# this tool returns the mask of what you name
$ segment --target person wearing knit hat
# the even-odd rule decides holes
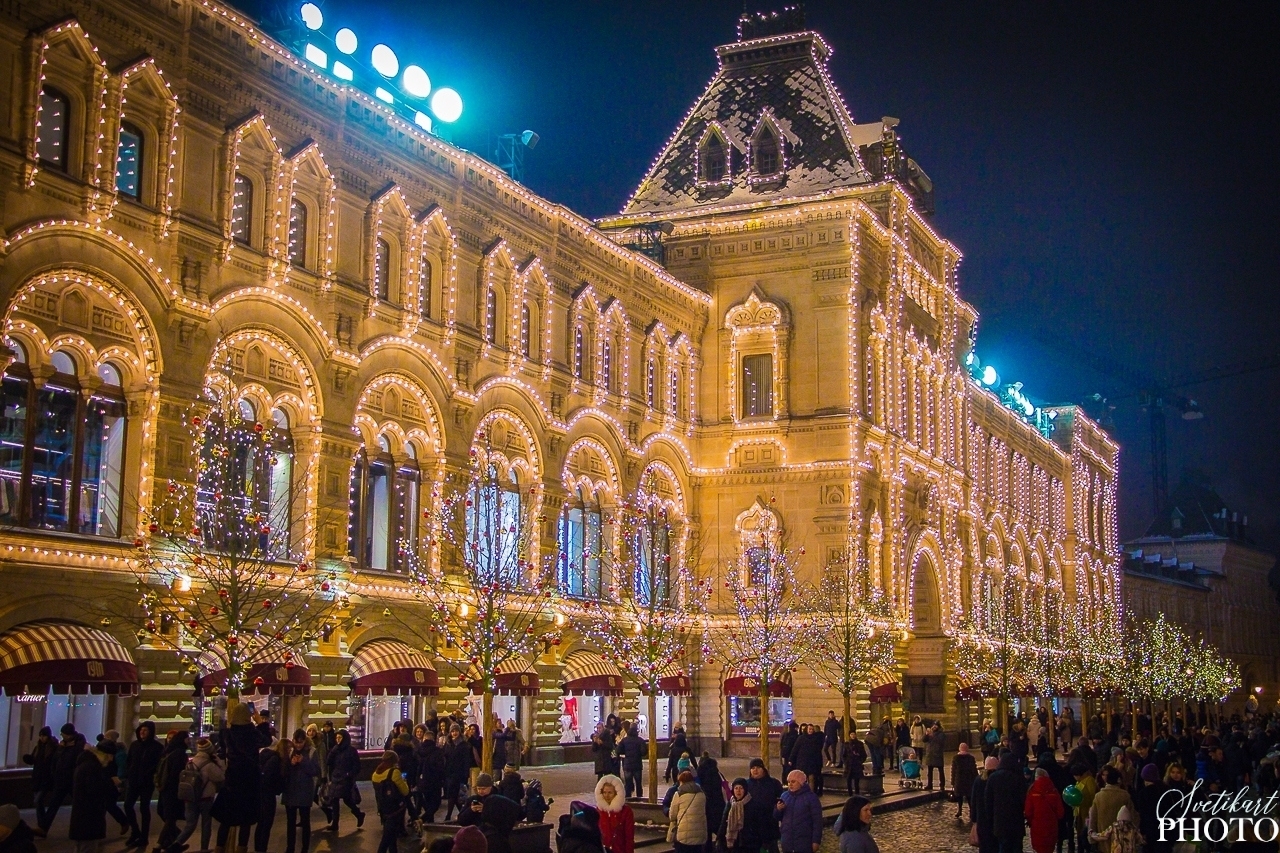
[[[999,768],[999,759],[994,756],[988,756],[984,761],[983,769],[989,773]]]
[[[957,807],[956,812],[956,820],[961,819],[964,802],[968,800],[971,819],[974,807],[971,797],[973,784],[978,775],[977,758],[970,752],[968,743],[960,741],[958,753],[953,757],[951,764],[951,780]]]
[[[1141,781],[1133,797],[1138,816],[1139,828],[1143,833],[1151,833],[1148,838],[1159,839],[1159,812],[1158,803],[1167,789],[1157,766],[1153,763],[1144,765],[1140,773]]]
[[[488,840],[478,826],[468,825],[458,829],[453,838],[453,853],[488,853]]]
[[[398,754],[393,750],[386,750],[371,777],[378,811],[382,826],[382,833],[377,853],[395,853],[397,840],[403,832],[404,824],[404,816],[407,810],[409,791],[409,786],[398,766]]]
[[[473,795],[462,808],[458,817],[458,824],[464,826],[477,826],[482,830],[487,841],[489,853],[511,853],[510,834],[521,818],[521,809],[518,803],[500,794],[494,792],[492,775],[482,772],[477,777]]]
[[[34,842],[35,837],[31,828],[22,820],[17,806],[12,804],[0,805],[0,852],[5,853],[36,853],[37,848]]]

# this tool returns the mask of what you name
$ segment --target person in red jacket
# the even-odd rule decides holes
[[[604,849],[610,853],[634,853],[635,821],[633,810],[626,802],[623,793],[625,789],[622,780],[612,774],[606,774],[598,780],[595,789],[595,800],[599,815],[599,825]]]
[[[1036,772],[1034,781],[1026,796],[1024,807],[1024,815],[1029,825],[1032,846],[1035,853],[1053,853],[1058,840],[1059,824],[1064,814],[1064,803],[1061,795],[1052,781],[1046,769],[1040,767]]]

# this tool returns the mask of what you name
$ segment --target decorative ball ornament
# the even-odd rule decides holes
[[[254,686],[259,687],[265,685],[265,680],[262,676],[257,676],[253,681]]]
[[[1062,795],[1066,805],[1073,808],[1079,806],[1083,800],[1083,794],[1077,785],[1073,784],[1065,788]]]

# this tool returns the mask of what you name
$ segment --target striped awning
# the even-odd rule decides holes
[[[724,680],[723,692],[725,696],[731,696],[754,697],[759,695],[759,679],[753,675],[743,675],[732,671]],[[775,698],[786,698],[792,696],[792,678],[790,672],[784,672],[770,681],[768,688],[768,695]]]
[[[617,668],[597,653],[585,650],[579,650],[571,653],[565,657],[561,686],[565,694],[609,696],[623,696],[623,677]]]
[[[870,688],[870,702],[874,704],[887,704],[901,701],[900,680],[897,673],[889,669],[883,668],[877,668],[872,670],[866,682]]]
[[[352,665],[350,687],[353,695],[436,695],[439,691],[439,676],[429,656],[399,641],[380,639],[363,644],[355,653]]]
[[[128,651],[105,631],[73,623],[50,620],[41,620],[22,624],[0,634],[0,688],[9,696],[21,694],[103,694],[134,695],[138,688],[138,671]]]
[[[310,695],[311,677],[308,667],[292,660],[270,659],[248,664],[243,674],[241,689],[243,694]],[[197,676],[195,683],[196,694],[211,695],[214,690],[226,690],[230,676],[221,656],[218,652],[206,652],[200,656],[197,665],[204,674]]]
[[[539,677],[534,669],[526,661],[517,658],[505,661],[496,668],[494,695],[534,696],[538,694],[540,687]],[[481,674],[477,669],[473,668],[468,674],[468,681],[470,692],[475,695],[482,695],[484,686]]]
[[[660,695],[679,696],[692,696],[692,680],[688,675],[674,668],[670,668],[659,678],[658,691]]]

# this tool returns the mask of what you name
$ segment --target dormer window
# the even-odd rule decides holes
[[[765,120],[757,133],[752,145],[752,164],[755,175],[761,177],[766,177],[774,175],[781,171],[781,154],[778,136],[769,122]]]
[[[713,129],[705,136],[700,149],[700,180],[704,183],[716,183],[725,180],[728,174],[728,150],[724,139],[717,130]]]

